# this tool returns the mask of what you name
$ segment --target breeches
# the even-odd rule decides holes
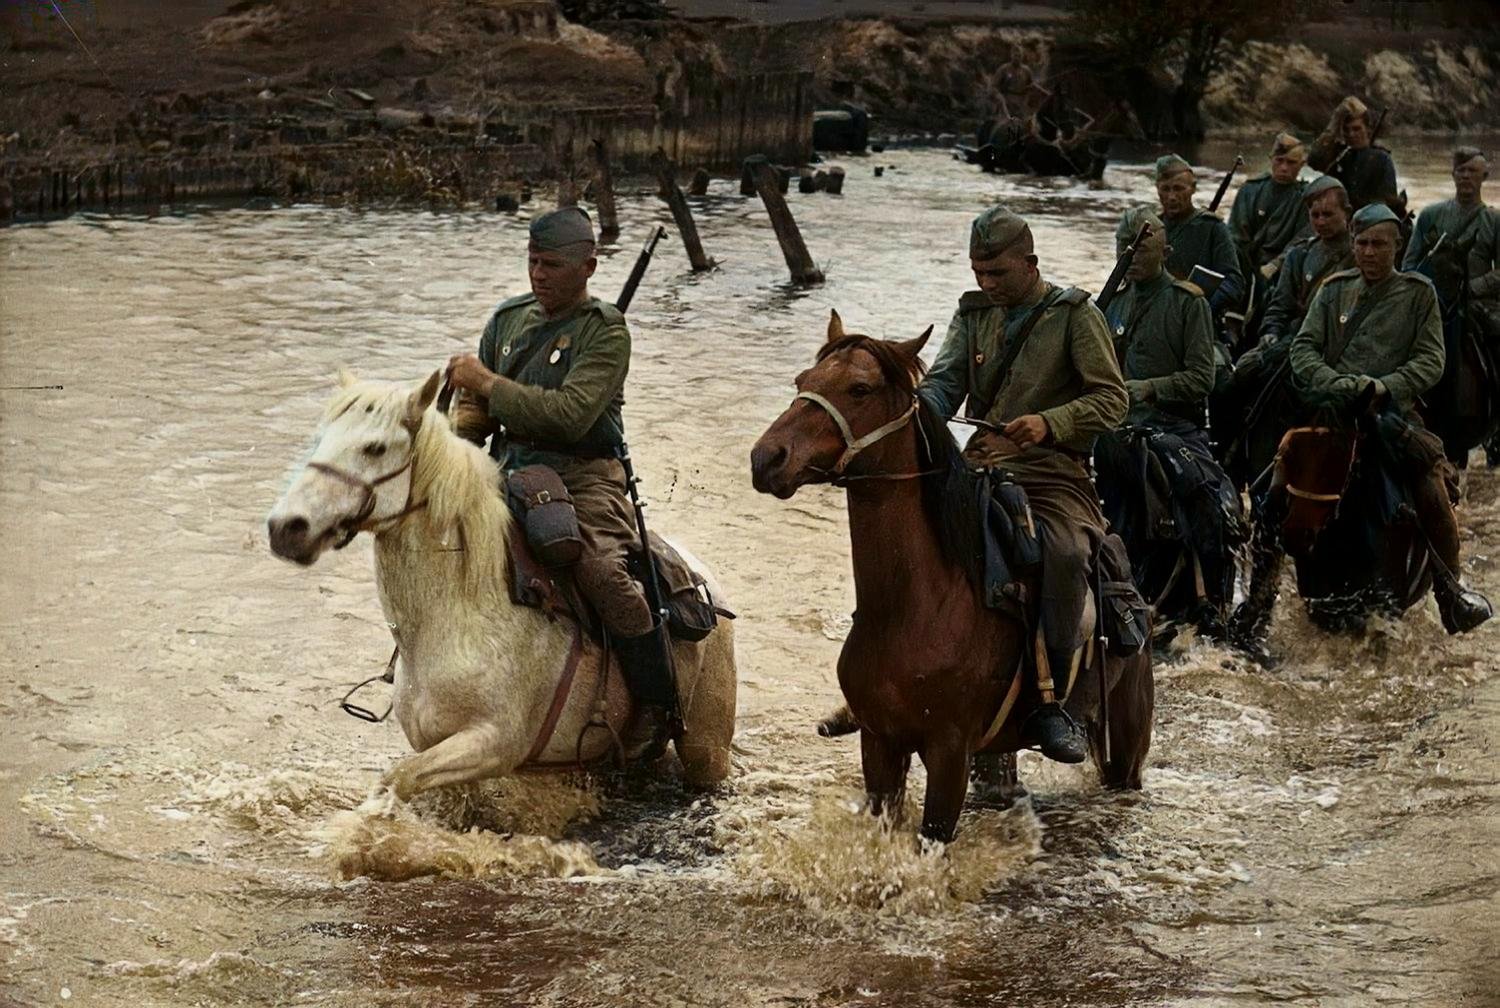
[[[560,473],[574,501],[584,545],[583,555],[574,568],[574,577],[579,590],[599,614],[608,632],[621,637],[635,637],[648,633],[655,623],[641,587],[627,567],[628,549],[638,541],[632,510],[626,491],[623,466],[615,459],[581,461]]]
[[[1082,474],[1076,479],[1050,475],[1043,479],[1033,479],[1018,474],[1017,479],[1026,491],[1043,545],[1043,567],[1041,581],[1041,623],[1044,639],[1051,652],[1070,655],[1084,643],[1080,631],[1087,602],[1092,560],[1104,535],[1105,523],[1092,481]]]

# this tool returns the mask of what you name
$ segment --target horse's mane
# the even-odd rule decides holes
[[[917,396],[918,466],[929,473],[921,478],[922,500],[945,558],[962,569],[971,582],[977,586],[982,580],[979,526],[980,516],[974,481],[959,447],[942,420],[921,396]],[[922,360],[908,358],[895,343],[858,334],[849,334],[824,343],[816,357],[817,362],[845,350],[862,349],[874,356],[887,382],[905,395],[915,395],[917,384],[926,369]]]
[[[414,517],[425,520],[437,536],[456,527],[459,539],[452,546],[462,547],[464,576],[470,597],[478,597],[501,569],[513,518],[499,491],[499,476],[496,464],[483,450],[456,435],[445,417],[430,407],[416,433],[413,446],[412,501],[426,501],[426,507]],[[407,385],[358,381],[334,398],[324,416],[325,424],[352,408],[366,407],[391,427],[403,421],[412,388]]]

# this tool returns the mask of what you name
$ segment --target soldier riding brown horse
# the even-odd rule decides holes
[[[971,761],[976,754],[1012,753],[1030,744],[1027,724],[1035,710],[1051,706],[1036,689],[1021,689],[1032,660],[1046,669],[1045,641],[1030,631],[1024,618],[987,607],[979,589],[980,520],[973,475],[938,414],[915,394],[927,334],[902,344],[846,334],[836,313],[814,366],[797,378],[798,397],[757,442],[751,458],[755,487],[786,500],[808,483],[834,483],[847,489],[857,609],[838,664],[839,682],[860,730],[864,781],[874,813],[899,809],[912,753],[920,755],[929,773],[921,832],[931,839],[950,841],[964,803]],[[1138,788],[1150,740],[1153,694],[1149,648],[1125,660],[1109,656],[1092,633],[1066,705],[1085,721],[1094,758],[1108,787]],[[1024,595],[1034,601],[1041,594],[1038,578],[1031,577]]]

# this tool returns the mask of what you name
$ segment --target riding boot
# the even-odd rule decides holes
[[[1428,542],[1433,555],[1433,591],[1445,630],[1451,635],[1471,631],[1493,616],[1491,604],[1483,594],[1465,588],[1457,575],[1460,569],[1460,551],[1457,524],[1448,485],[1440,475],[1433,474],[1413,487],[1413,506],[1416,520]]]
[[[612,643],[620,662],[628,690],[635,704],[635,714],[621,742],[626,762],[652,761],[663,753],[668,740],[676,731],[673,714],[676,698],[665,648],[670,646],[662,627],[634,637],[611,637]]]
[[[1064,683],[1064,689],[1071,685],[1071,677],[1075,675],[1082,650],[1051,652],[1038,639],[1038,645],[1035,649],[1038,683],[1042,703],[1031,712],[1022,727],[1022,736],[1026,744],[1038,748],[1044,756],[1058,762],[1074,764],[1083,762],[1087,756],[1087,742],[1082,729],[1057,700],[1051,669],[1055,666],[1066,670],[1070,681]]]
[[[1234,611],[1227,628],[1229,639],[1234,645],[1266,665],[1271,659],[1265,643],[1276,600],[1279,593],[1281,571],[1284,558],[1280,534],[1283,513],[1273,500],[1268,500],[1256,517],[1250,547],[1251,565],[1251,582],[1245,599]]]

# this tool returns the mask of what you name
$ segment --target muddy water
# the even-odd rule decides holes
[[[1048,276],[1095,287],[1107,271],[1116,215],[1150,190],[1144,165],[1111,168],[1104,188],[983,177],[935,152],[898,152],[849,165],[847,196],[791,196],[828,284],[792,290],[761,209],[721,182],[697,208],[705,245],[722,268],[693,278],[679,250],[665,245],[631,313],[636,342],[626,421],[658,522],[714,565],[740,614],[741,709],[733,778],[723,794],[693,798],[666,784],[560,781],[492,786],[397,809],[367,799],[379,772],[406,749],[397,729],[352,721],[332,705],[348,684],[378,671],[389,649],[365,541],[303,572],[270,557],[261,522],[312,431],[339,364],[376,378],[414,379],[475,340],[492,303],[522,288],[523,221],[491,215],[297,209],[130,220],[85,219],[0,232],[0,564],[0,1004],[627,1005],[1496,1005],[1500,704],[1492,627],[1459,642],[1445,638],[1429,605],[1353,640],[1325,638],[1284,605],[1271,639],[1287,663],[1268,673],[1202,643],[1184,645],[1158,669],[1159,723],[1145,792],[1107,796],[1085,772],[1023,760],[1035,800],[1009,812],[970,810],[945,856],[860,814],[856,745],[816,739],[808,726],[837,697],[832,667],[852,603],[841,494],[812,488],[783,505],[749,489],[747,453],[816,347],[830,306],[858,330],[900,338],[945,321],[965,283],[966,222],[980,205],[1002,198],[1031,217]],[[1463,515],[1469,577],[1499,594],[1500,481],[1482,469],[1472,474]],[[597,289],[615,292],[658,205],[646,195],[623,200],[627,243],[602,261]],[[1446,165],[1430,152],[1402,160],[1416,204],[1442,196]]]

